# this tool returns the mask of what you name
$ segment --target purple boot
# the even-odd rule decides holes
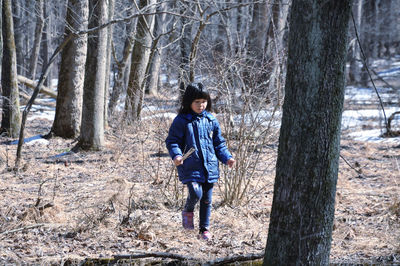
[[[190,212],[182,211],[182,226],[186,229],[194,229],[194,227],[193,216],[194,216],[193,212]]]

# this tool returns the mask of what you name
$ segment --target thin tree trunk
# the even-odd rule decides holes
[[[341,116],[343,108],[345,81],[345,61],[347,50],[347,34],[352,0],[340,1],[298,0],[293,2],[290,21],[288,65],[277,161],[273,200],[265,256],[264,265],[329,265],[329,258],[333,227],[336,187],[338,172]]]
[[[248,42],[248,46],[247,53],[252,57],[260,58],[264,57],[264,49],[266,44],[267,34],[268,31],[265,31],[265,29],[268,29],[271,21],[270,17],[270,13],[271,13],[270,9],[269,1],[258,3],[254,4],[251,24],[250,25]]]
[[[151,63],[147,85],[147,90],[150,95],[157,95],[158,91],[160,71],[161,67],[161,62],[163,51],[162,49],[157,49],[154,53]],[[166,31],[167,26],[166,23],[166,13],[156,16],[154,32],[158,36]],[[158,10],[162,11],[167,10],[167,3],[161,3]],[[162,46],[163,42],[161,38],[158,47]]]
[[[49,8],[49,2],[45,0],[44,7],[44,23],[42,39],[43,44],[42,49],[42,54],[43,62],[42,66],[44,66],[48,64],[51,51],[53,50],[51,40],[51,24],[52,26],[51,16]],[[52,67],[51,67],[48,75],[46,80],[45,81],[45,86],[51,88],[52,72]]]
[[[179,44],[180,56],[180,63],[179,70],[178,85],[180,85],[180,94],[184,94],[184,85],[182,89],[181,83],[183,85],[191,82],[190,77],[189,58],[191,49],[192,37],[191,38],[192,32],[192,26],[189,21],[187,17],[183,16],[180,19],[181,26],[183,29],[183,35],[180,40]],[[180,9],[180,14],[185,14],[185,10],[191,10],[191,4],[187,2],[188,7],[186,8],[182,6]]]
[[[360,66],[361,62],[360,49],[359,45],[358,40],[355,40],[355,41],[352,48],[352,55],[350,59],[349,76],[349,83],[358,84],[359,84],[361,79],[360,74],[361,69]],[[363,0],[357,0],[357,4],[355,6],[355,10],[354,14],[356,23],[356,27],[359,31],[361,28],[361,20],[362,14]]]
[[[104,123],[105,129],[108,125],[108,103],[110,83],[111,58],[112,49],[113,35],[113,25],[111,25],[107,27],[108,34],[107,32],[107,38],[106,59],[106,65],[105,78],[104,111]],[[113,19],[114,15],[115,4],[115,0],[108,0],[109,2],[108,15],[108,21],[110,21]]]
[[[95,32],[91,32],[88,36],[88,45],[84,85],[83,99],[82,118],[79,142],[78,142],[77,146],[85,150],[100,150],[104,145],[104,107],[105,79],[104,75],[106,68],[105,61],[107,44],[107,29],[104,28]],[[93,13],[89,15],[89,28],[93,28],[105,23],[108,12],[106,2],[106,0],[97,0],[95,1],[89,1],[89,11]]]
[[[74,138],[79,136],[82,113],[82,102],[87,46],[87,35],[82,35],[67,44],[62,52],[61,59],[61,63],[59,72],[58,91],[57,97],[55,118],[52,127],[51,132],[58,136],[65,138]],[[66,21],[75,31],[87,29],[89,11],[88,0],[69,0],[66,17]],[[65,37],[71,33],[70,27],[65,27]]]
[[[276,95],[273,100],[277,105],[281,105],[281,101],[283,100],[283,81],[282,68],[285,61],[285,52],[283,40],[285,32],[284,30],[287,23],[287,19],[289,11],[290,1],[288,0],[275,0],[273,4],[272,15],[272,19],[270,27],[271,31],[271,35],[268,40],[266,51],[266,55],[270,60],[269,62],[271,71],[270,74],[268,88],[268,94]]]
[[[21,119],[19,101],[19,94],[17,76],[18,76],[17,72],[16,51],[15,47],[14,32],[12,12],[12,0],[3,0],[2,7],[2,13],[3,19],[2,23],[3,47],[2,70],[1,80],[3,101],[2,115],[1,128],[1,132],[7,132],[8,136],[15,138],[17,138],[20,128]]]
[[[125,110],[129,118],[128,119],[138,120],[141,114],[144,96],[144,88],[143,83],[145,80],[147,64],[149,63],[150,49],[152,42],[152,38],[151,33],[154,26],[154,16],[143,16],[139,17],[136,28],[136,32],[134,46],[132,53],[131,64],[131,69],[129,77],[129,82],[127,90],[127,96],[125,104]],[[139,8],[142,9],[149,5],[154,6],[155,0],[140,0],[140,4]]]
[[[115,78],[114,83],[113,89],[110,97],[108,109],[108,117],[110,120],[114,112],[119,100],[120,96],[122,92],[126,91],[127,84],[126,80],[126,76],[129,76],[130,69],[129,65],[134,41],[134,32],[133,30],[135,25],[135,21],[130,21],[132,22],[127,23],[126,30],[128,36],[125,41],[123,50],[122,54],[122,58],[119,62],[114,54],[114,60],[116,61],[117,73]]]
[[[25,1],[19,0],[18,1],[14,1],[13,7],[14,29],[15,41],[17,57],[17,70],[19,75],[25,75],[24,67],[22,66],[25,66],[23,50],[23,46],[24,32],[22,15]]]
[[[35,34],[34,43],[31,54],[30,61],[29,71],[31,79],[35,80],[36,76],[37,65],[40,51],[42,36],[44,24],[44,0],[36,0],[35,10],[36,14],[36,19],[37,19],[36,23]]]

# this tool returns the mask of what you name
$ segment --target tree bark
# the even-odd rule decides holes
[[[61,59],[61,63],[59,72],[58,91],[56,105],[56,111],[54,121],[52,127],[51,132],[58,136],[65,138],[74,138],[79,136],[82,112],[82,106],[83,88],[85,73],[85,66],[87,47],[87,35],[83,35],[75,39],[67,44],[62,52]],[[88,0],[69,0],[66,17],[66,21],[75,31],[87,29],[89,11]],[[71,33],[70,27],[65,27],[65,37]]]
[[[12,4],[11,0],[3,0],[2,7],[2,15],[3,19],[2,24],[3,50],[1,81],[2,88],[3,104],[2,113],[1,132],[7,132],[8,136],[15,138],[17,138],[20,128],[21,119],[19,101],[19,94],[17,76],[17,68],[13,21],[12,12]]]
[[[293,2],[291,13],[289,37],[289,48],[284,102],[277,161],[273,200],[264,265],[328,265],[334,216],[334,208],[338,170],[341,115],[343,107],[345,80],[345,60],[347,49],[347,33],[351,7],[351,0],[341,1],[298,0]]]
[[[83,94],[82,120],[79,141],[77,146],[85,150],[100,150],[104,145],[104,107],[105,79],[104,75],[106,68],[107,29],[104,28],[97,31],[89,33],[84,85]],[[93,28],[105,23],[108,13],[106,0],[98,0],[94,1],[89,1],[89,12],[93,12],[89,16],[89,28]]]
[[[128,119],[139,120],[142,109],[144,94],[144,88],[143,83],[145,80],[147,64],[149,63],[150,49],[152,42],[152,38],[151,33],[154,26],[154,16],[146,16],[144,15],[139,17],[136,28],[136,32],[133,50],[131,60],[131,67],[125,105],[125,109]],[[140,0],[140,4],[139,7],[141,10],[147,6],[154,6],[156,0]]]

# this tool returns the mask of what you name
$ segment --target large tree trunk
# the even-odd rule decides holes
[[[44,24],[44,0],[36,0],[35,10],[37,22],[36,23],[34,42],[30,59],[29,74],[31,75],[29,75],[32,80],[35,80],[36,76],[36,72],[37,66],[40,50],[41,45],[42,35]]]
[[[344,97],[345,77],[345,60],[347,48],[347,33],[351,7],[351,0],[341,1],[298,0],[293,2],[290,24],[288,64],[282,120],[279,143],[273,201],[264,264],[269,265],[328,265],[332,234],[339,154],[340,128]]]
[[[131,67],[125,105],[125,109],[128,119],[136,120],[140,118],[144,95],[144,86],[147,64],[149,63],[150,49],[152,42],[152,37],[150,33],[152,32],[154,25],[154,16],[143,16],[145,15],[139,17],[136,28],[135,40],[131,60]],[[148,6],[154,6],[156,0],[140,0],[139,8],[142,9]]]
[[[61,64],[59,73],[58,90],[55,117],[51,131],[56,135],[65,138],[74,138],[79,136],[82,112],[82,102],[83,88],[85,73],[85,67],[87,47],[87,36],[83,35],[68,43],[62,52]],[[88,0],[69,0],[66,18],[67,23],[75,30],[86,30],[88,23],[88,12],[89,14]],[[69,35],[71,31],[69,27],[65,27],[65,36]]]
[[[83,100],[82,118],[79,142],[77,146],[85,150],[100,150],[104,145],[104,107],[105,79],[104,75],[106,68],[105,61],[107,44],[107,29],[103,29],[90,33],[88,36],[88,46],[85,73]],[[89,28],[94,28],[105,23],[108,13],[106,0],[98,0],[94,1],[89,1],[89,11],[92,12],[89,16]]]
[[[19,94],[17,76],[17,67],[14,34],[12,11],[11,0],[3,0],[2,7],[2,13],[3,19],[2,24],[3,44],[2,72],[1,79],[3,102],[1,128],[1,132],[7,132],[8,136],[15,138],[19,134],[21,119],[19,101]]]

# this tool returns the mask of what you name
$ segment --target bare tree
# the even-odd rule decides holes
[[[20,129],[21,117],[20,112],[18,83],[17,78],[17,66],[15,45],[14,36],[14,32],[12,12],[12,4],[11,0],[4,0],[2,4],[2,15],[3,19],[2,24],[3,49],[1,81],[3,102],[1,128],[1,133],[6,132],[9,136],[14,138],[17,137]]]
[[[354,33],[353,37],[355,39],[351,42],[352,44],[351,49],[352,47],[351,54],[349,72],[349,80],[348,78],[349,83],[359,84],[360,82],[360,73],[361,69],[360,66],[362,61],[361,60],[361,56],[359,44]],[[361,28],[362,9],[363,5],[363,0],[357,0],[356,3],[353,8],[353,12],[356,24],[356,28],[359,29]]]
[[[82,120],[79,141],[77,146],[85,150],[98,150],[102,148],[104,144],[104,107],[105,79],[104,75],[106,70],[106,65],[107,29],[103,28],[96,31],[93,31],[88,34],[88,48],[85,69],[85,76],[83,94]],[[108,15],[108,8],[106,0],[98,0],[94,1],[89,1],[89,28],[94,28],[105,23]]]
[[[104,111],[104,126],[107,127],[108,125],[108,99],[110,83],[111,61],[112,48],[113,36],[113,29],[114,25],[111,25],[107,27],[107,38],[106,59],[106,63],[105,78]],[[115,6],[115,0],[107,0],[109,1],[109,5],[107,17],[108,21],[112,20],[114,16]]]
[[[156,51],[152,51],[153,55],[150,63],[151,65],[148,77],[147,84],[147,92],[151,95],[157,95],[158,90],[161,66],[162,55],[163,53],[163,49],[160,49],[163,43],[163,38],[158,43],[157,47],[155,47]],[[165,34],[167,27],[167,17],[166,13],[162,13],[163,11],[167,10],[168,6],[166,2],[162,2],[158,7],[158,11],[162,11],[161,12],[161,14],[157,15],[155,19],[154,32],[157,37],[160,37],[161,34]]]
[[[274,100],[279,106],[283,98],[283,94],[280,90],[283,88],[282,71],[283,66],[285,62],[285,48],[283,40],[285,32],[284,30],[287,24],[287,18],[290,4],[291,0],[274,0],[272,6],[271,20],[269,25],[268,40],[266,44],[265,55],[268,60],[269,67],[267,68],[270,70],[269,79],[269,87],[268,91],[272,91],[276,90],[277,94],[276,98],[272,100]]]
[[[265,256],[264,265],[328,265],[332,235],[339,154],[341,115],[343,107],[345,82],[345,61],[347,50],[347,36],[352,0],[340,1],[299,0],[292,3],[289,36],[289,48],[285,95],[280,133],[273,201]]]
[[[35,80],[36,76],[36,72],[37,66],[40,50],[42,38],[43,29],[44,25],[44,0],[36,0],[35,10],[36,16],[36,24],[34,42],[31,55],[30,60],[29,72],[31,79]]]
[[[191,3],[187,3],[187,6],[181,4],[179,7],[179,11],[181,15],[180,20],[182,31],[182,36],[179,42],[180,58],[179,73],[178,84],[185,84],[191,82],[190,77],[190,71],[189,64],[190,60],[189,58],[191,49],[192,39],[192,24],[188,18],[187,12],[191,10],[193,5]],[[183,89],[181,88],[179,93],[183,94]]]
[[[24,67],[25,63],[25,60],[23,52],[24,30],[25,28],[23,24],[23,11],[24,9],[25,1],[19,0],[15,0],[13,6],[13,16],[15,41],[17,57],[17,68],[18,74],[23,75],[25,75],[25,71]]]
[[[58,136],[66,138],[73,138],[78,137],[81,123],[82,109],[82,101],[86,59],[87,43],[87,36],[86,34],[74,39],[66,45],[62,52],[61,63],[59,73],[58,90],[55,116],[51,132]],[[67,36],[72,32],[86,29],[88,24],[89,7],[88,0],[69,0],[66,18],[67,25],[65,29],[65,36]]]
[[[108,104],[108,118],[111,119],[117,105],[119,99],[122,93],[126,91],[127,84],[126,80],[128,75],[130,71],[130,65],[131,53],[133,48],[134,38],[134,28],[136,24],[136,20],[132,20],[126,23],[125,30],[127,37],[125,38],[124,45],[122,51],[122,58],[118,59],[117,57],[115,45],[112,46],[113,55],[117,70],[115,71],[117,72],[114,80],[114,84]],[[131,16],[131,9],[128,9],[127,14]]]
[[[145,88],[143,83],[145,80],[147,64],[149,63],[150,49],[152,42],[152,33],[154,25],[154,16],[149,16],[143,15],[139,17],[137,24],[134,45],[131,60],[131,66],[127,91],[127,95],[125,105],[125,109],[129,118],[135,120],[139,119],[142,109]],[[140,0],[138,8],[141,13],[146,7],[150,7],[150,10],[154,10],[155,6],[156,0]]]

